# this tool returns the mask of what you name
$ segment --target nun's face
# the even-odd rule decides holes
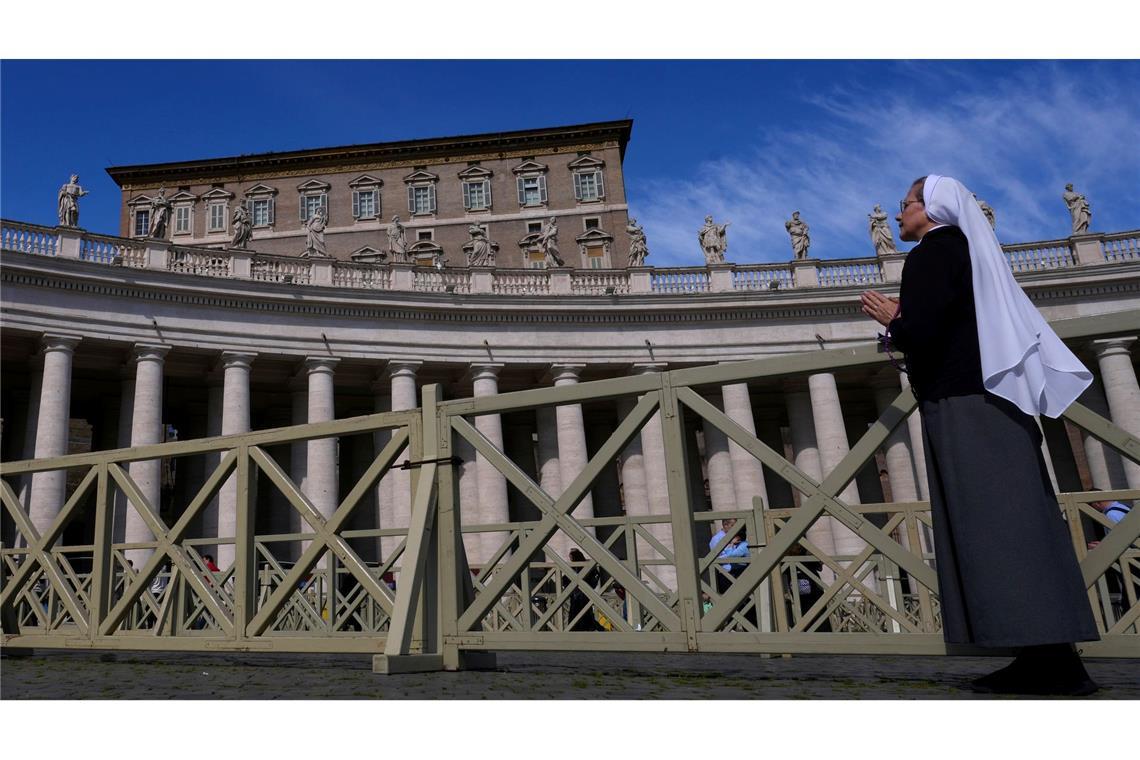
[[[929,221],[925,213],[925,204],[917,199],[918,185],[910,189],[903,203],[903,210],[895,217],[899,227],[901,240],[909,242],[918,241],[921,237],[919,232]]]

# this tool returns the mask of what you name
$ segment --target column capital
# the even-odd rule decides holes
[[[467,375],[474,381],[481,380],[496,379],[504,365],[503,363],[487,362],[473,362],[469,365]]]
[[[222,352],[219,360],[220,366],[224,369],[229,369],[234,367],[238,367],[248,369],[257,356],[257,353],[234,351],[227,350]]]
[[[41,338],[41,346],[44,353],[61,351],[71,354],[82,339],[80,336],[50,333],[45,333]]]
[[[667,368],[667,363],[655,362],[647,362],[645,363],[634,363],[631,365],[632,373],[640,375],[664,372]]]
[[[132,361],[136,363],[142,361],[155,361],[162,362],[167,354],[173,347],[169,345],[161,344],[134,343],[132,347]]]
[[[1089,345],[1094,352],[1097,359],[1108,356],[1119,355],[1130,355],[1131,351],[1130,346],[1137,340],[1137,336],[1124,336],[1111,338],[1092,340]]]
[[[339,363],[341,359],[334,357],[306,357],[303,364],[306,374],[311,375],[317,373],[325,373],[332,374]]]
[[[390,378],[403,377],[408,377],[415,378],[417,373],[423,362],[418,360],[393,360],[388,362],[387,369]]]
[[[585,369],[586,364],[562,363],[552,363],[549,370],[555,384],[566,384],[579,382],[581,372]]]

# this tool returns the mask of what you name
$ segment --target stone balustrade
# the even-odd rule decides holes
[[[827,260],[812,259],[774,264],[721,264],[704,267],[647,267],[611,270],[455,268],[438,268],[266,255],[251,251],[177,246],[164,241],[131,239],[95,234],[79,229],[42,226],[0,219],[0,247],[5,251],[77,259],[99,264],[141,269],[157,269],[191,275],[342,288],[467,294],[474,293],[527,296],[560,295],[658,295],[821,288],[862,288],[899,282],[905,255]],[[1140,260],[1140,229],[1108,234],[1095,233],[1057,240],[1023,243],[1002,246],[1015,274]]]

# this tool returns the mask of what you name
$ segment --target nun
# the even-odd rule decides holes
[[[944,637],[947,643],[1018,650],[1012,664],[970,683],[976,692],[1084,696],[1098,689],[1085,670],[1073,643],[1099,638],[1074,550],[1041,453],[1041,432],[1034,416],[1058,417],[1092,381],[1092,375],[1054,333],[1014,279],[992,227],[968,189],[952,177],[931,175],[915,180],[899,208],[900,239],[919,242],[907,255],[898,300],[867,290],[861,296],[863,312],[886,327],[888,349],[902,351],[921,415],[931,502]]]

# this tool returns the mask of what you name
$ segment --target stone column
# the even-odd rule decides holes
[[[889,481],[894,501],[899,502],[918,501],[917,483],[909,437],[909,431],[904,423],[897,427],[884,444],[884,453]],[[891,405],[899,392],[894,370],[890,370],[890,376],[880,376],[874,388],[876,408],[880,415]]]
[[[461,527],[466,527],[478,524],[479,488],[479,481],[475,449],[466,439],[456,435],[454,439],[454,454],[461,462],[455,470],[458,481],[459,503],[458,513]],[[487,558],[483,553],[484,541],[481,533],[471,532],[464,532],[462,538],[469,566],[481,569]]]
[[[28,460],[35,458],[36,444],[36,437],[39,414],[39,406],[42,393],[43,369],[43,357],[42,352],[31,359],[30,366],[30,385],[28,397],[28,406],[24,422],[24,437],[21,458]],[[32,475],[26,474],[19,477],[19,500],[25,510],[30,509],[30,500]]]
[[[509,523],[508,489],[505,477],[483,454],[476,452],[476,466],[478,482],[478,500],[475,514],[468,516],[472,523]],[[473,386],[473,396],[478,397],[498,395],[498,374],[503,365],[495,363],[473,363],[471,367]],[[475,417],[473,426],[500,451],[505,451],[501,414],[487,414]],[[488,562],[506,538],[505,532],[480,534],[480,562]]]
[[[922,501],[930,500],[928,478],[924,449],[921,415],[917,407],[914,412],[908,417],[906,422],[908,431],[914,467],[917,478],[916,484],[919,497]],[[899,373],[900,388],[907,389],[911,388],[908,376],[904,373]]]
[[[742,510],[749,510],[753,509],[752,498],[760,495],[766,508],[770,505],[761,462],[734,441],[729,440],[728,444],[733,467],[734,479],[738,508]],[[722,386],[725,414],[755,437],[756,427],[747,383],[737,383]]]
[[[1092,347],[1096,354],[1104,388],[1113,423],[1134,436],[1140,436],[1140,388],[1130,355],[1130,347],[1136,340],[1136,335],[1127,337],[1092,341]],[[1122,458],[1125,475],[1129,488],[1140,489],[1140,465]]]
[[[646,422],[641,431],[641,438],[649,513],[653,515],[670,515],[667,479],[667,470],[660,410]],[[661,544],[671,550],[673,546],[672,527],[669,522],[651,525],[650,531]],[[655,573],[668,588],[676,589],[676,566],[655,566]],[[666,365],[657,363],[633,364],[634,373],[640,375],[661,373]],[[645,559],[658,559],[661,555],[647,546],[643,550],[639,544],[639,556]]]
[[[588,460],[583,413],[581,404],[561,404],[555,408],[557,436],[562,490],[564,491],[583,470]],[[555,387],[577,384],[584,365],[559,364],[551,366]],[[571,514],[578,519],[592,519],[594,515],[592,494],[588,490]],[[587,532],[594,533],[591,527]]]
[[[308,422],[309,408],[307,380],[295,375],[290,382],[291,426],[303,425]],[[306,441],[295,441],[290,444],[290,464],[289,473],[291,480],[304,493],[307,472],[308,446]],[[313,529],[293,506],[289,503],[289,530],[293,533],[312,533]],[[292,559],[296,560],[300,556],[300,542],[290,542],[288,550]]]
[[[794,462],[797,468],[818,482],[822,480],[821,465],[812,412],[811,395],[798,383],[785,384],[785,394]],[[808,539],[822,550],[830,555],[835,555],[835,541],[832,528],[833,518],[824,517],[815,521],[807,532]],[[804,495],[793,489],[793,493],[799,507],[805,500]]]
[[[42,382],[36,426],[34,458],[39,459],[59,457],[66,454],[68,447],[73,353],[81,338],[46,333],[42,338],[43,361]],[[63,506],[66,490],[66,469],[33,473],[28,508],[30,521],[41,537],[49,529]]]
[[[737,499],[733,473],[733,463],[729,449],[729,440],[725,434],[706,420],[702,420],[702,428],[704,437],[705,457],[709,487],[709,497],[713,511],[731,511],[737,509]]]
[[[250,432],[250,369],[256,354],[230,351],[224,351],[221,357],[223,376],[221,435],[234,435]],[[237,510],[237,482],[236,471],[225,482],[219,492],[216,535],[220,538],[236,538]],[[231,542],[218,544],[216,563],[220,569],[225,570],[234,562],[235,544]]]
[[[380,479],[375,488],[377,516],[376,523],[381,529],[392,527],[384,522],[394,514],[394,485],[395,473],[391,470]],[[391,397],[387,390],[387,382],[381,386],[379,377],[371,384],[374,394],[374,413],[384,413],[392,410]],[[389,430],[373,432],[373,457],[379,454],[390,441],[393,433]],[[398,543],[383,537],[380,541],[380,561],[386,561],[388,554]]]
[[[206,425],[206,437],[221,436],[224,399],[224,388],[220,365],[209,373],[207,396]],[[200,514],[201,533],[202,537],[216,537],[219,524],[219,496],[214,496]],[[203,483],[216,469],[222,458],[222,453],[203,454]],[[199,546],[199,552],[210,552],[217,556],[217,546]]]
[[[338,458],[338,440],[335,436],[306,441],[306,473],[302,489],[305,495],[321,515],[327,519],[335,512],[338,503],[339,487]],[[308,384],[307,401],[307,423],[312,424],[332,421],[335,417],[334,371],[340,359],[329,357],[306,357],[304,364]],[[329,556],[326,552],[321,558],[317,566],[323,568],[328,566]],[[307,548],[309,542],[302,542],[302,552]]]
[[[1094,436],[1082,428],[1080,434],[1093,488],[1104,490],[1111,490],[1124,487],[1127,482],[1124,470],[1123,459],[1117,451],[1107,446]],[[1100,416],[1111,419],[1111,414],[1101,381],[1094,373],[1093,382],[1081,395],[1078,401]]]
[[[394,361],[387,366],[391,385],[391,402],[393,411],[407,411],[418,407],[417,371],[423,363],[418,361]],[[381,513],[381,525],[385,527],[407,529],[410,525],[412,498],[410,490],[411,484],[411,470],[397,469],[392,472],[393,491],[392,510],[390,514]],[[397,460],[397,465],[409,461],[407,450]],[[398,538],[384,551],[385,557],[399,542]]]
[[[163,442],[163,395],[164,359],[171,346],[135,344],[133,351],[135,377],[131,421],[131,448]],[[131,462],[128,467],[129,475],[157,514],[161,509],[161,459]],[[127,504],[125,512],[125,543],[140,543],[153,541],[155,537],[140,514],[141,505]],[[126,559],[132,563],[137,572],[153,553],[154,549],[132,549],[125,552]]]
[[[832,373],[823,372],[809,376],[808,384],[822,473],[825,478],[850,451],[835,377]],[[832,527],[837,553],[846,555],[858,553],[866,544],[844,525],[835,520]],[[849,506],[861,503],[856,483],[853,479],[837,497]]]
[[[650,514],[643,453],[640,435],[634,435],[620,456],[621,482],[624,509],[626,516],[638,516]],[[625,397],[617,400],[617,410],[620,424],[634,409],[636,402],[632,397]]]
[[[555,500],[561,495],[563,490],[555,408],[551,407],[540,407],[535,410],[537,445],[538,482],[543,491]],[[548,543],[547,548],[564,558],[568,558],[569,539],[558,529]]]

